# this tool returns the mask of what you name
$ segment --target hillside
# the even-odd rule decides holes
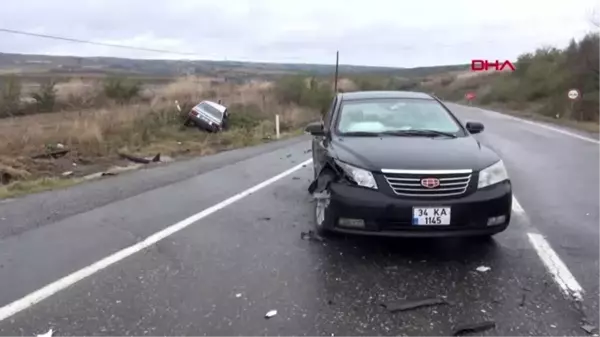
[[[0,53],[0,74],[18,74],[25,77],[45,75],[52,76],[67,76],[81,73],[102,75],[107,74],[116,74],[135,76],[162,77],[173,77],[185,75],[206,76],[240,76],[267,77],[271,75],[302,73],[317,75],[328,75],[334,72],[334,64],[293,64],[226,61],[192,60],[148,60],[102,57],[84,57],[33,55]],[[386,74],[407,77],[427,76],[435,73],[468,69],[468,65],[458,65],[412,68],[398,68],[345,65],[341,64],[339,71],[343,74]]]

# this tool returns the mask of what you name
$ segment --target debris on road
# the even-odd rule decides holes
[[[596,334],[598,332],[596,327],[592,325],[588,324],[585,324],[580,327],[589,334]]]
[[[409,300],[404,300],[390,303],[381,305],[389,311],[389,312],[394,313],[400,311],[404,311],[416,309],[422,307],[438,305],[442,305],[449,304],[445,299],[441,298],[427,298],[429,299]]]
[[[289,158],[293,155],[291,154],[289,154],[285,157],[288,158]]]
[[[239,298],[243,295],[241,293],[237,293],[235,296],[237,298]]]
[[[301,239],[306,240],[312,241],[323,242],[324,240],[324,239],[313,231],[311,230],[307,231],[309,232],[301,232]]]
[[[523,307],[525,305],[526,299],[526,294],[522,294],[521,300],[519,304],[519,307]]]
[[[151,159],[144,158],[131,155],[123,153],[119,153],[119,157],[126,159],[135,163],[144,164],[148,164],[152,162],[160,162],[160,153],[159,153]]]
[[[276,315],[277,315],[277,310],[272,310],[268,312],[267,312],[265,316],[266,319],[268,319]]]
[[[70,176],[75,172],[72,171],[66,171],[61,174],[61,175],[65,177]]]
[[[38,334],[37,337],[52,337],[53,331],[52,329],[48,329],[50,330],[46,333],[42,334]]]
[[[68,149],[58,149],[56,150],[51,150],[45,153],[34,155],[30,157],[33,159],[56,159],[64,156],[71,151]]]
[[[300,180],[300,177],[294,177],[291,179],[296,180]]]
[[[304,153],[308,153],[312,152],[312,149],[308,149],[304,151]]]
[[[118,174],[115,172],[102,172],[101,176],[115,176]]]
[[[473,333],[480,332],[494,328],[495,328],[496,325],[494,321],[486,321],[482,322],[462,325],[457,327],[452,334],[452,336],[458,336],[469,333]]]
[[[269,221],[272,219],[269,217],[263,217],[261,218],[260,219],[260,220],[265,221]]]
[[[483,265],[478,267],[475,269],[479,272],[486,272],[490,270],[491,270],[491,268],[487,266],[483,266]]]

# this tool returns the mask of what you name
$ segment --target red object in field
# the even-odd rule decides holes
[[[474,99],[476,97],[475,93],[471,92],[467,92],[465,95],[465,98],[470,101]]]

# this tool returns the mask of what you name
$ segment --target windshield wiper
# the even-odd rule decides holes
[[[457,138],[456,134],[440,131],[435,130],[417,129],[411,130],[398,130],[381,132],[381,134],[389,135],[406,136],[443,136],[453,138]]]
[[[346,132],[341,135],[344,136],[363,136],[376,137],[380,135],[382,133],[374,132],[356,131],[352,132]]]

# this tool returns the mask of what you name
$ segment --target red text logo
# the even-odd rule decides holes
[[[505,69],[510,69],[511,71],[515,71],[515,67],[509,60],[501,61],[497,60],[493,61],[487,60],[472,60],[471,65],[471,71],[488,71],[489,69],[493,69],[496,71],[501,71]]]

